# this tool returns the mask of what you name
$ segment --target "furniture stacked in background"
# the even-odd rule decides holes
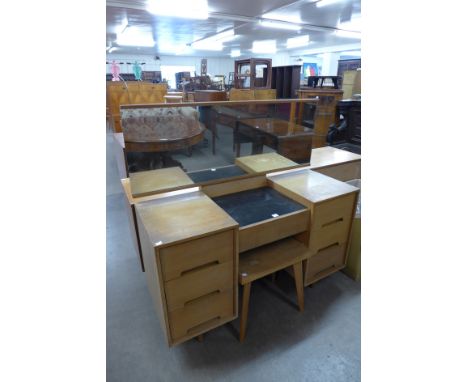
[[[300,81],[301,65],[290,65],[288,66],[278,66],[272,68],[272,77],[271,88],[276,90],[276,98],[280,99],[283,98],[297,98],[297,90],[299,90],[300,85]]]
[[[332,146],[360,154],[361,138],[361,100],[346,99],[338,102],[337,108],[338,110],[338,114],[343,116],[343,119],[337,124],[332,124],[329,128],[327,138],[327,142]]]
[[[330,88],[339,89],[341,86],[341,76],[309,76],[307,80],[308,80],[307,83],[308,87],[317,88]]]
[[[122,108],[121,119],[129,172],[133,172],[146,166],[140,161],[152,161],[146,165],[147,169],[164,167],[181,166],[179,162],[171,158],[170,152],[175,150],[188,149],[202,140],[205,128],[203,124],[199,122],[199,115],[196,109],[182,107],[158,108],[148,107],[130,108]],[[138,153],[146,153],[140,157]],[[138,154],[131,156],[132,153]]]
[[[339,76],[343,76],[344,72],[347,71],[356,71],[356,70],[361,68],[361,59],[348,59],[344,60],[339,60],[338,63],[337,75]]]
[[[302,286],[309,285],[345,266],[349,235],[358,189],[308,169],[287,172],[277,175],[261,175],[203,186],[201,191],[180,192],[176,195],[156,195],[153,199],[135,203],[136,218],[147,281],[158,314],[169,345],[174,345],[195,337],[236,318],[238,314],[237,299],[237,281],[244,286],[244,296],[240,340],[244,339],[250,282],[270,273],[296,265],[290,271],[300,283],[298,290],[298,306],[302,307]]]
[[[316,88],[304,87],[299,89],[298,92],[299,98],[318,98],[318,102],[315,109],[313,126],[314,132],[313,147],[316,148],[326,146],[326,140],[329,128],[331,124],[339,122],[339,117],[336,106],[338,101],[342,99],[343,91],[339,89],[325,88]],[[299,120],[302,120],[302,116],[299,114]]]
[[[342,86],[343,94],[343,99],[350,99],[356,96],[361,94],[361,70],[359,69],[354,71],[347,71],[343,72],[343,82]]]
[[[251,58],[249,59],[236,60],[234,66],[234,86],[238,89],[271,89],[272,73],[272,60],[265,58]]]
[[[119,82],[107,82],[106,97],[107,103],[110,113],[111,121],[114,132],[118,133],[122,131],[120,120],[120,105],[139,104],[162,103],[167,92],[167,84],[155,84],[147,82],[138,81],[130,82]]]

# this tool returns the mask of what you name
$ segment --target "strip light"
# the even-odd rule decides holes
[[[263,40],[261,41],[254,41],[252,47],[252,52],[255,53],[276,53],[276,40]]]
[[[318,8],[338,3],[344,1],[342,0],[321,0],[315,3]]]
[[[301,29],[301,26],[292,24],[287,22],[274,21],[268,20],[259,20],[259,24],[264,27],[275,28],[280,29],[293,30],[297,31]]]
[[[200,40],[195,42],[191,44],[191,47],[196,50],[202,50],[219,51],[223,50],[224,46],[221,42],[213,41]]]
[[[207,19],[209,16],[209,12],[207,0],[148,0],[146,10],[151,13],[156,15],[179,18],[194,19]]]
[[[288,38],[287,41],[287,47],[288,49],[300,47],[304,46],[309,44],[309,35],[302,35],[304,36],[300,36],[292,38]]]
[[[340,30],[336,30],[335,33],[335,35],[341,37],[350,38],[361,39],[361,33],[359,32],[350,31]]]
[[[238,57],[241,56],[241,50],[239,49],[232,49],[231,52],[230,56],[234,58],[234,57]]]
[[[127,27],[124,32],[118,35],[116,42],[118,45],[125,46],[154,47],[155,43],[152,37],[152,33],[148,31],[143,31],[137,27],[131,26],[133,27]]]

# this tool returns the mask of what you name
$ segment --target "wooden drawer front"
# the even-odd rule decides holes
[[[345,266],[346,254],[346,244],[339,245],[333,245],[320,251],[305,261],[305,273],[304,282],[306,286],[337,271]]]
[[[232,290],[234,281],[233,278],[233,258],[231,257],[230,261],[214,265],[210,265],[204,268],[184,274],[182,277],[171,280],[165,284],[165,288],[168,311],[182,308],[186,305],[202,299],[211,294],[221,292],[227,290]]]
[[[173,341],[187,335],[196,335],[206,330],[212,329],[220,324],[230,317],[234,318],[234,310],[233,289],[229,291],[211,294],[202,299],[193,302],[188,304],[183,308],[169,312],[170,328]]]
[[[320,228],[312,230],[311,233],[309,244],[312,253],[316,253],[320,250],[324,248],[328,247],[333,244],[342,244],[347,242],[350,228],[351,220],[350,216],[344,216],[324,225]]]
[[[360,171],[360,162],[353,162],[349,163],[345,163],[324,168],[316,169],[313,170],[333,178],[343,181],[347,181],[355,179],[360,179],[361,176]]]
[[[230,230],[221,233],[205,237],[188,242],[161,249],[161,260],[163,275],[165,281],[180,277],[184,273],[212,264],[222,263],[234,258],[234,231]]]
[[[254,248],[306,231],[309,225],[310,211],[308,210],[302,210],[304,211],[295,212],[291,214],[243,227],[239,231],[239,252],[241,252]]]
[[[353,193],[331,200],[332,201],[323,202],[314,206],[313,214],[312,219],[312,228],[313,230],[321,228],[332,222],[344,217],[351,218],[353,214],[353,209],[355,201],[357,194]]]

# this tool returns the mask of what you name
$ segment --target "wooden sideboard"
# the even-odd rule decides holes
[[[162,103],[167,92],[167,84],[154,84],[149,82],[137,81],[126,82],[120,81],[116,82],[106,82],[107,89],[106,94],[108,107],[110,112],[112,125],[115,133],[117,133],[122,131],[120,120],[120,106],[126,104],[139,104]]]

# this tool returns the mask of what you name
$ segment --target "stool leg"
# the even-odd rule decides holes
[[[243,288],[242,307],[240,323],[240,327],[239,340],[241,342],[243,342],[245,337],[246,331],[248,312],[249,301],[250,295],[251,283],[246,283]]]
[[[304,309],[304,288],[303,283],[302,266],[302,262],[299,262],[293,265],[293,266],[295,282],[296,287],[299,310],[302,312]]]

